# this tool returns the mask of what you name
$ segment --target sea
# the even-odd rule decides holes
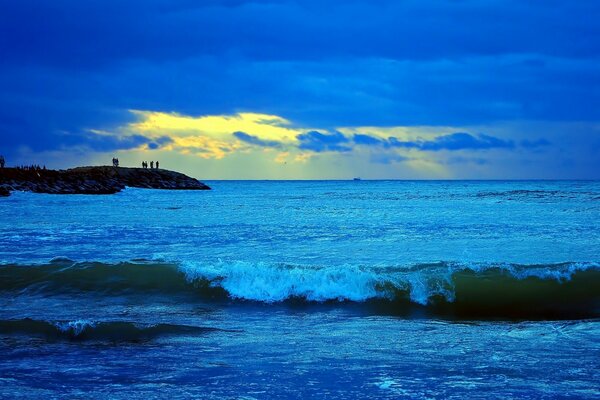
[[[212,191],[171,191],[126,188],[122,193],[104,196],[16,193],[0,200],[0,399],[365,399],[600,399],[600,181],[361,181],[209,181]]]

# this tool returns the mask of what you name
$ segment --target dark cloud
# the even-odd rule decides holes
[[[259,137],[248,134],[244,132],[239,131],[232,134],[239,140],[250,144],[262,147],[268,147],[277,148],[281,147],[281,143],[277,141],[267,140],[260,139]]]
[[[438,151],[441,150],[476,150],[500,148],[510,149],[515,147],[514,141],[506,140],[483,134],[475,135],[460,132],[447,135],[440,136],[431,141],[422,142],[419,147],[422,150]]]
[[[362,134],[354,134],[353,139],[354,143],[358,145],[392,147],[430,151],[451,150],[449,151],[462,150],[509,149],[515,148],[515,143],[511,140],[506,140],[485,134],[473,135],[461,132],[439,136],[432,140],[421,140],[409,141],[401,140],[395,137],[389,137],[386,141],[370,135]],[[544,142],[545,138],[533,143],[538,146]],[[531,143],[526,143],[531,147]]]
[[[22,0],[18,1],[2,0],[0,4],[0,34],[3,53],[12,62],[28,62],[59,66],[95,68],[124,59],[140,59],[156,61],[177,60],[197,56],[221,56],[239,54],[246,58],[266,60],[317,60],[326,57],[377,57],[400,60],[413,59],[447,59],[477,55],[520,54],[542,54],[561,57],[598,57],[600,47],[596,39],[600,31],[593,16],[598,14],[600,7],[594,0],[581,0],[576,2],[542,1],[524,2],[516,0],[501,2],[475,1],[372,1],[368,0],[319,2],[315,0],[277,1],[230,1],[146,0],[88,2],[75,0]]]
[[[347,152],[353,150],[349,145],[350,140],[340,132],[327,133],[323,133],[316,131],[310,131],[296,136],[299,141],[298,148],[302,150],[309,150],[317,152],[331,151],[340,152]]]
[[[368,145],[366,146],[381,145],[385,143],[382,139],[366,134],[354,134],[353,137],[353,142],[359,145]]]
[[[414,148],[420,148],[420,147],[423,143],[423,141],[402,141],[395,137],[389,137],[387,143],[386,141],[385,145],[391,147]]]
[[[167,136],[163,136],[163,137],[158,138],[153,141],[148,143],[147,146],[149,149],[154,150],[160,149],[162,147],[173,142],[172,138],[171,138]]]
[[[101,152],[106,152],[122,150],[128,150],[145,146],[150,149],[158,149],[164,145],[169,143],[173,140],[167,136],[156,139],[151,139],[141,135],[117,136],[92,133],[88,133],[85,135],[72,135],[66,134],[61,137],[61,146],[67,149],[71,148],[86,149],[90,151]]]

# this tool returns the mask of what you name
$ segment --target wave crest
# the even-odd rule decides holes
[[[546,315],[600,316],[600,263],[567,263],[544,265],[522,265],[506,263],[467,264],[444,262],[406,266],[365,266],[353,265],[331,266],[313,266],[278,263],[221,262],[213,263],[198,262],[166,263],[145,262],[109,264],[97,263],[69,263],[63,260],[46,265],[30,266],[10,265],[0,266],[0,290],[52,293],[63,293],[71,291],[84,291],[102,294],[146,294],[186,295],[204,300],[237,300],[273,303],[291,300],[309,302],[386,302],[397,308],[414,307],[426,308],[432,312],[471,315],[533,315],[540,312]],[[69,330],[79,329],[77,325],[69,325]]]

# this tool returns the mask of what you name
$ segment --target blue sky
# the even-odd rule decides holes
[[[363,177],[416,179],[505,178],[600,178],[600,3],[593,1],[357,1],[191,1],[187,0],[105,1],[0,1],[0,152],[12,163],[43,163],[55,167],[107,163],[115,155],[126,165],[137,165],[143,160],[161,159],[161,165],[207,179],[298,179]]]

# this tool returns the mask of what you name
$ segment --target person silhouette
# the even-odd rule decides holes
[[[156,161],[156,168],[159,169],[159,161]]]
[[[154,161],[151,161],[150,164],[150,168],[153,169],[154,167]]]
[[[4,156],[0,155],[0,168],[4,168],[5,166],[5,160]]]

